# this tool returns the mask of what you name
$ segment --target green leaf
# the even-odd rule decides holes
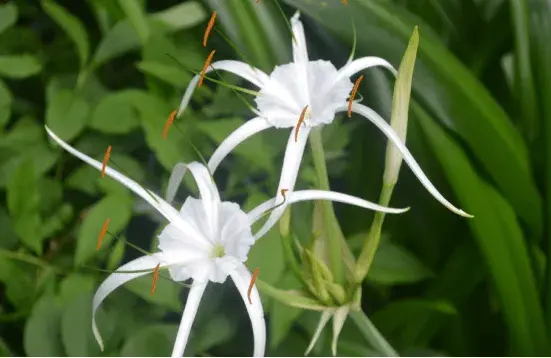
[[[77,136],[84,128],[89,116],[89,104],[77,94],[69,90],[59,90],[47,105],[46,110],[46,123],[51,130],[63,140],[69,142]]]
[[[187,1],[164,10],[153,14],[149,17],[156,23],[164,26],[172,31],[177,31],[186,29],[197,25],[204,21],[207,15],[201,4],[195,1]]]
[[[0,80],[0,134],[1,131],[9,121],[11,115],[12,95],[9,89],[4,82]]]
[[[303,292],[295,290],[284,290],[278,289],[258,279],[256,282],[257,287],[262,293],[267,295],[282,303],[292,307],[309,310],[322,311],[328,308],[311,297],[307,294]]]
[[[178,313],[182,307],[182,303],[179,296],[182,286],[179,284],[171,280],[167,272],[166,271],[159,274],[164,277],[159,277],[156,287],[156,290],[154,294],[151,293],[152,281],[152,275],[148,275],[137,278],[127,283],[124,287],[128,289],[148,302],[171,310]]]
[[[96,285],[96,281],[93,276],[79,273],[72,273],[61,281],[60,286],[59,298],[64,304],[73,301],[78,297],[85,293],[89,293],[95,290]]]
[[[413,283],[433,277],[434,275],[430,270],[411,253],[404,248],[388,241],[383,241],[377,250],[371,267],[368,273],[368,279],[377,283],[391,285]]]
[[[11,351],[8,346],[5,340],[1,337],[0,338],[0,357],[11,357],[15,356]]]
[[[107,264],[107,269],[110,270],[114,270],[118,268],[119,267],[124,256],[126,245],[124,241],[120,240],[121,241],[116,242],[109,256]]]
[[[0,55],[0,76],[16,79],[21,79],[35,75],[42,71],[42,64],[35,56],[27,54],[21,55]]]
[[[132,26],[129,21],[124,20],[119,22],[109,30],[107,34],[103,36],[97,48],[93,57],[93,65],[98,66],[135,48],[139,47],[140,40],[135,30]]]
[[[90,127],[104,133],[113,134],[125,134],[130,132],[139,125],[139,118],[131,103],[128,101],[124,91],[121,92],[113,93],[102,98],[92,112],[89,124]]]
[[[271,349],[277,348],[292,331],[291,328],[294,322],[300,317],[303,312],[301,309],[287,306],[277,300],[273,300],[270,310],[269,330],[268,331],[270,335],[269,344]],[[301,288],[300,284],[292,274],[287,274],[277,283],[277,287],[285,289],[292,289]]]
[[[178,325],[170,324],[152,324],[154,325],[147,326],[134,333],[126,340],[120,354],[127,357],[138,356],[143,357],[154,356],[158,357],[163,356],[170,356],[178,328]]]
[[[509,329],[511,344],[514,354],[525,355],[547,354],[548,348],[542,310],[537,292],[535,280],[522,231],[511,206],[502,198],[498,192],[478,177],[463,151],[442,129],[435,124],[419,106],[415,105],[413,108],[429,143],[440,162],[461,203],[475,218],[468,221],[469,225],[489,267],[503,306],[503,312]]]
[[[92,295],[89,290],[88,293],[80,294],[72,300],[64,304],[61,316],[61,331],[62,341],[68,356],[79,357],[84,357],[99,356],[101,352],[100,348],[95,339],[92,332]]]
[[[155,77],[167,83],[178,87],[179,88],[185,88],[192,78],[192,74],[185,72],[179,67],[166,65],[158,62],[148,61],[141,61],[136,65],[138,69],[144,73]]]
[[[108,233],[104,236],[101,250],[107,250],[110,243],[113,238],[109,233],[116,235],[126,226],[132,215],[132,197],[124,193],[114,193],[108,195],[93,206],[88,213],[78,231],[77,238],[77,245],[75,255],[75,265],[79,266],[92,258],[96,253],[96,244],[105,220],[109,218]]]
[[[17,7],[13,3],[9,2],[0,5],[0,33],[4,32],[7,29],[15,24],[17,20],[18,14]]]
[[[206,352],[210,349],[226,342],[235,334],[234,326],[230,319],[222,315],[217,315],[210,318],[204,327],[201,328],[200,334],[195,338],[196,342],[194,347],[197,352]]]
[[[60,328],[61,330],[61,308],[53,296],[43,296],[34,306],[30,317],[26,322],[24,332],[23,341],[25,352],[28,356],[65,356],[61,339]]]
[[[79,19],[70,13],[61,6],[52,1],[42,1],[42,7],[47,14],[56,21],[59,26],[65,31],[67,35],[74,43],[76,45],[80,60],[80,67],[84,68],[90,54],[88,35],[85,28]]]
[[[137,33],[142,43],[145,44],[148,40],[150,35],[150,31],[146,13],[139,2],[135,0],[117,0],[120,6],[130,21]]]
[[[20,311],[27,312],[31,309],[36,298],[36,267],[30,266],[23,263],[12,260],[10,256],[6,257],[0,257],[0,281],[2,281],[5,288],[5,296],[10,303]]]
[[[145,173],[140,163],[133,158],[124,154],[117,154],[112,154],[111,159],[116,166],[117,170],[121,172],[133,180],[139,183],[144,181]],[[99,188],[106,193],[122,191],[126,193],[131,193],[130,189],[114,179],[107,176],[103,178],[97,176],[97,169],[95,172],[96,182]]]
[[[2,239],[0,242],[0,248],[8,249],[12,249],[18,242],[17,236],[13,229],[12,220],[5,209],[0,206],[0,226],[2,229]]]
[[[381,355],[386,356],[390,356],[394,357],[399,356],[394,349],[381,334],[373,324],[366,314],[360,310],[358,311],[351,311],[349,315],[351,319],[356,325],[363,335],[373,348],[375,348]]]
[[[24,160],[16,170],[11,178],[7,188],[7,201],[9,212],[13,219],[13,226],[21,241],[39,255],[42,253],[42,221],[40,215],[40,197],[38,192],[33,163],[29,160]]]

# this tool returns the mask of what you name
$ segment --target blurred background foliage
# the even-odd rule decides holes
[[[107,236],[100,251],[95,252],[96,238],[105,219],[111,217],[110,230],[149,250],[163,221],[146,205],[112,179],[100,180],[94,169],[49,144],[43,126],[46,122],[59,136],[93,157],[102,158],[107,145],[113,146],[112,159],[125,173],[158,193],[164,192],[169,172],[177,161],[201,160],[192,144],[207,158],[222,139],[252,115],[245,105],[226,87],[209,84],[197,91],[191,106],[163,141],[161,129],[193,75],[186,67],[198,72],[211,49],[216,49],[215,59],[244,59],[266,71],[290,60],[291,38],[275,0],[184,0],[110,0],[62,1],[8,0],[0,4],[0,355],[61,356],[169,356],[187,291],[167,280],[159,280],[155,296],[150,295],[150,277],[138,279],[115,292],[100,309],[99,326],[107,340],[105,352],[101,353],[91,334],[91,296],[105,275],[92,268],[112,270],[140,253]],[[400,355],[548,355],[551,320],[551,265],[547,265],[551,239],[551,1],[540,0],[349,0],[346,7],[338,0],[284,0],[279,3],[287,17],[301,9],[311,58],[331,60],[338,68],[347,61],[353,42],[353,18],[357,34],[357,56],[381,55],[397,67],[415,24],[420,27],[420,44],[414,75],[407,144],[438,188],[476,218],[468,221],[447,211],[432,198],[404,166],[391,204],[395,207],[412,206],[411,212],[386,218],[383,241],[364,285],[362,308]],[[341,117],[323,131],[332,188],[376,201],[381,187],[386,139],[369,122]],[[244,202],[247,209],[275,193],[287,133],[271,130],[241,144],[216,174],[217,183],[226,200]],[[251,355],[252,334],[243,304],[231,282],[208,288],[193,329],[187,355]],[[268,356],[303,355],[320,315],[290,308],[263,295],[268,327]],[[286,264],[277,227],[253,247],[246,265],[261,268],[261,280],[283,289],[299,287]],[[383,70],[369,69],[359,90],[365,101],[387,119],[390,115],[393,80]],[[337,215],[352,250],[359,252],[373,213],[335,204]],[[339,355],[368,356],[375,353],[354,326],[347,321],[339,340]],[[313,205],[299,204],[293,209],[292,230],[302,241],[311,237]],[[311,158],[306,154],[298,185],[303,188],[316,184]],[[206,48],[200,44],[211,11],[217,10],[217,25]],[[330,355],[330,328],[311,354]],[[190,179],[182,196],[196,193]],[[183,66],[174,62],[167,54],[175,56]]]

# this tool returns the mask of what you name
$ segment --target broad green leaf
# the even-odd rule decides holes
[[[66,179],[65,183],[68,188],[74,189],[92,195],[96,194],[98,190],[97,186],[98,180],[98,171],[94,168],[85,163],[80,166]],[[102,178],[107,180],[107,177]]]
[[[63,305],[63,311],[61,315],[61,333],[62,341],[68,356],[79,357],[84,357],[99,356],[101,352],[99,346],[95,340],[92,331],[92,291],[76,296],[76,297]]]
[[[4,83],[4,82],[0,80],[0,132],[5,126],[9,120],[11,115],[12,95],[8,87]]]
[[[1,33],[13,25],[14,25],[17,20],[18,14],[17,8],[15,4],[9,2],[0,5],[0,33]]]
[[[413,98],[422,102],[438,121],[462,138],[479,161],[487,173],[496,183],[499,189],[535,234],[541,233],[542,224],[541,201],[532,176],[526,146],[509,117],[477,79],[457,59],[438,38],[422,31],[415,68],[416,80],[413,84]],[[354,1],[345,6],[338,2],[328,2],[326,7],[304,0],[285,0],[290,4],[317,20],[344,41],[350,42],[352,38],[351,14],[356,16],[355,26],[358,34],[357,49],[358,57],[367,55],[383,57],[392,63],[397,63],[402,55],[407,41],[418,20],[392,3],[367,0]],[[402,16],[395,16],[399,12]]]
[[[26,322],[24,332],[23,341],[25,352],[28,356],[51,356],[56,357],[65,356],[61,339],[60,328],[61,330],[61,308],[53,296],[44,296],[36,302],[29,318]]]
[[[212,348],[227,342],[235,333],[234,324],[225,316],[221,315],[217,315],[209,319],[209,320],[205,326],[201,328],[200,334],[196,336],[195,350],[198,352],[205,352]]]
[[[192,74],[185,72],[180,68],[173,66],[166,65],[161,63],[150,61],[142,61],[136,65],[138,69],[147,75],[153,76],[167,83],[178,87],[179,88],[185,88],[192,78]]]
[[[134,129],[139,125],[139,118],[131,103],[128,102],[123,91],[123,92],[109,94],[103,98],[93,110],[90,119],[89,126],[92,128],[107,134],[124,134],[128,133]]]
[[[40,198],[37,186],[33,163],[28,159],[20,164],[10,179],[7,189],[7,201],[9,212],[13,219],[13,227],[22,242],[38,254],[42,254],[42,221],[40,215]]]
[[[429,143],[440,162],[461,203],[475,218],[468,221],[469,225],[489,267],[503,306],[503,312],[510,332],[511,346],[515,354],[528,355],[547,354],[548,347],[543,319],[543,314],[537,293],[535,280],[525,244],[525,239],[512,207],[490,186],[478,177],[463,151],[442,129],[435,124],[419,106],[415,105],[414,109]]]
[[[63,140],[69,142],[77,136],[78,136],[85,126],[89,116],[89,104],[77,94],[69,90],[59,90],[47,105],[46,110],[46,123],[51,130]]]
[[[180,292],[183,286],[171,280],[169,274],[164,270],[159,274],[163,276],[159,278],[156,285],[156,290],[154,294],[151,293],[153,275],[148,275],[137,278],[129,282],[123,286],[128,289],[148,302],[171,310],[178,313],[182,307],[182,303],[179,297]]]
[[[102,228],[105,221],[109,218],[108,232],[103,239],[101,250],[106,251],[113,238],[111,235],[116,235],[125,228],[132,215],[132,197],[124,193],[113,193],[103,198],[92,207],[84,219],[78,231],[77,238],[77,244],[74,261],[77,266],[83,264],[92,258],[96,253],[96,245]]]
[[[377,250],[371,267],[367,275],[368,280],[383,284],[391,285],[413,283],[433,277],[434,275],[430,270],[411,253],[402,247],[387,241],[383,241]]]
[[[0,76],[9,78],[20,79],[33,76],[42,71],[42,63],[35,57],[31,55],[26,54],[24,55],[0,55]]]
[[[61,281],[60,285],[59,296],[60,300],[64,303],[68,303],[73,301],[77,298],[83,294],[93,292],[96,287],[96,280],[93,276],[79,273],[72,273]]]
[[[139,2],[135,0],[118,0],[118,2],[123,11],[136,31],[142,43],[146,43],[148,40],[150,35],[150,31],[146,13]]]
[[[59,26],[65,31],[67,35],[75,44],[80,58],[80,67],[84,68],[90,53],[88,36],[85,28],[78,18],[70,13],[61,6],[56,4],[55,2],[46,0],[47,1],[42,1],[42,6],[44,10],[50,17],[54,19]]]
[[[110,270],[116,270],[121,264],[121,262],[124,256],[125,252],[126,245],[124,241],[123,242],[122,240],[115,243],[114,247],[110,252],[107,264],[107,269]]]
[[[41,214],[48,214],[52,212],[58,206],[62,203],[63,194],[63,190],[61,182],[50,178],[41,178],[37,183],[37,189],[40,198]]]
[[[13,248],[17,245],[18,241],[16,233],[14,231],[12,223],[12,219],[4,208],[0,206],[0,226],[2,229],[2,240],[0,240],[0,248],[9,249]]]
[[[32,307],[36,298],[36,267],[12,260],[11,256],[4,256],[0,251],[0,281],[3,283],[6,300],[20,311],[28,312]]]
[[[153,14],[149,17],[157,23],[165,26],[172,31],[177,31],[189,28],[199,24],[204,21],[207,15],[202,6],[197,1],[187,1],[164,10],[160,11]]]
[[[133,334],[127,339],[120,353],[121,356],[126,356],[130,357],[135,356],[147,357],[156,356],[156,357],[167,356],[171,354],[174,341],[178,329],[178,325],[172,324],[155,324],[146,326]]]
[[[129,21],[125,20],[119,22],[109,30],[109,32],[103,37],[98,46],[93,57],[93,65],[98,66],[107,62],[112,59],[138,47],[140,43],[140,40],[135,30],[132,26]]]
[[[15,356],[11,351],[8,346],[5,340],[1,337],[0,338],[0,357],[10,357]]]
[[[258,267],[260,270],[259,277],[266,283],[273,285],[281,279],[285,269],[285,261],[281,237],[276,226],[265,235],[257,241],[251,248],[248,255],[247,266],[252,270]],[[244,210],[249,210],[255,207],[255,204],[260,204],[269,198],[266,195],[258,193],[251,194],[244,206]]]
[[[270,335],[269,344],[271,349],[278,347],[292,331],[291,328],[294,322],[300,317],[303,312],[301,309],[290,307],[276,300],[273,299],[270,310],[269,331]],[[292,274],[286,274],[277,284],[277,288],[288,289],[293,289],[300,288],[300,284]]]

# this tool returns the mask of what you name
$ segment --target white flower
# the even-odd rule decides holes
[[[278,198],[282,199],[279,192],[284,188],[293,190],[309,132],[313,127],[331,123],[338,112],[346,112],[348,108],[347,99],[353,87],[350,77],[365,69],[375,66],[383,66],[396,75],[396,70],[384,59],[376,57],[366,57],[348,61],[344,67],[338,70],[330,62],[321,60],[315,61],[309,60],[303,27],[298,12],[291,19],[293,35],[293,62],[276,67],[270,75],[243,62],[228,60],[213,62],[206,72],[214,69],[228,71],[245,79],[259,88],[259,94],[255,99],[258,117],[248,121],[228,136],[215,151],[207,165],[212,174],[223,159],[238,145],[249,137],[271,127],[282,128],[292,128],[287,146],[278,189]],[[454,213],[467,217],[471,216],[453,205],[441,195],[424,173],[391,126],[373,110],[354,101],[352,111],[368,119],[380,129],[396,146],[413,172],[429,192],[439,201]],[[190,84],[183,97],[177,115],[180,116],[187,106],[199,79],[197,75]],[[285,205],[273,211],[260,235],[264,233],[275,224],[284,211]],[[299,127],[297,123],[303,110],[307,105],[307,110],[303,124]],[[173,195],[174,187],[169,187],[168,196],[169,200]],[[295,141],[296,130],[299,132]]]
[[[189,164],[177,164],[178,172],[190,170],[195,179],[200,192],[200,199],[188,197],[179,211],[155,194],[110,167],[105,167],[105,174],[120,182],[146,201],[170,222],[159,235],[159,252],[136,259],[122,266],[102,283],[96,292],[93,302],[93,313],[94,317],[99,306],[106,297],[118,287],[135,278],[151,273],[158,265],[168,268],[172,280],[177,281],[193,280],[173,349],[172,357],[181,357],[184,352],[192,325],[203,293],[208,282],[223,283],[229,275],[241,294],[250,318],[254,335],[254,356],[264,356],[266,335],[264,317],[259,294],[254,286],[249,305],[247,292],[251,278],[251,274],[244,264],[251,246],[254,242],[251,226],[267,212],[273,208],[276,199],[271,199],[260,205],[248,213],[243,212],[238,204],[221,201],[218,190],[205,166],[199,163],[194,162]],[[304,190],[285,197],[288,204],[308,200],[329,200],[350,203],[370,209],[374,209],[391,213],[401,213],[408,209],[390,209],[344,194],[317,190]],[[47,133],[61,146],[70,153],[101,171],[102,164],[68,145],[46,127]],[[103,350],[103,344],[94,319],[93,332]]]

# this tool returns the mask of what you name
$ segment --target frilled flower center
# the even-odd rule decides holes
[[[176,281],[183,281],[191,278],[195,281],[203,282],[207,281],[218,282],[224,282],[228,275],[240,264],[246,261],[249,250],[254,241],[248,216],[240,208],[238,204],[229,202],[218,202],[218,224],[216,230],[210,230],[204,206],[202,201],[188,196],[180,211],[180,216],[182,221],[191,226],[198,232],[204,234],[206,238],[197,238],[193,234],[184,230],[175,223],[168,224],[159,236],[159,248],[162,252],[170,271],[171,278]],[[216,232],[216,237],[210,237],[211,232]]]
[[[295,127],[303,109],[308,105],[308,116],[304,121],[304,125],[311,126],[331,123],[338,107],[345,103],[353,87],[353,83],[346,77],[339,78],[337,69],[330,62],[320,60],[308,62],[304,65],[293,63],[277,66],[270,75],[270,80],[261,88],[255,101],[261,114],[274,126],[278,128],[285,127]]]

